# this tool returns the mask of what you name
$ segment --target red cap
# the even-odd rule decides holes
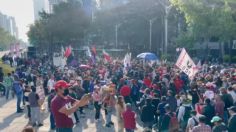
[[[58,88],[67,88],[71,86],[72,85],[63,80],[58,80],[60,81],[57,81],[55,85],[54,86],[56,91]]]

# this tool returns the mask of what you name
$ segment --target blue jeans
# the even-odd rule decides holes
[[[21,111],[21,107],[20,106],[22,98],[22,93],[23,92],[17,94],[17,112]]]
[[[5,90],[5,94],[7,100],[9,98],[9,94],[11,90],[11,87],[6,87]]]
[[[228,122],[229,117],[227,109],[225,112],[224,110],[224,123],[227,124]]]
[[[73,132],[73,129],[71,128],[56,128],[56,132]]]
[[[55,129],[56,125],[55,127],[55,122],[53,114],[50,112],[50,127],[51,129]]]
[[[134,132],[134,130],[132,129],[126,129],[126,132]]]
[[[108,107],[107,110],[107,114],[105,115],[106,119],[106,124],[109,124],[111,121],[111,119],[113,108]]]

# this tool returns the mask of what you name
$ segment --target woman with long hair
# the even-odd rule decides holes
[[[124,123],[122,118],[122,114],[125,110],[125,105],[123,96],[119,96],[116,104],[116,111],[118,126],[118,132],[123,132],[124,130]]]

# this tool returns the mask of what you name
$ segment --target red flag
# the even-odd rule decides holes
[[[64,55],[67,59],[71,54],[72,50],[70,45],[69,47],[67,47],[65,52]]]
[[[95,56],[97,54],[96,49],[95,45],[94,47],[93,45],[91,49],[93,55]]]
[[[104,50],[103,51],[103,55],[106,61],[111,62],[111,58],[109,54]]]

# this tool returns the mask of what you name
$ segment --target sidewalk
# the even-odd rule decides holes
[[[16,113],[16,100],[14,99],[12,99],[6,102],[5,98],[1,97],[0,98],[0,131],[3,132],[21,132],[25,125],[26,126],[28,122],[28,120],[26,117],[26,111],[23,113]],[[74,132],[117,132],[117,126],[116,119],[115,115],[112,116],[112,120],[115,124],[114,127],[109,128],[103,127],[105,126],[104,115],[104,111],[102,111],[102,116],[103,118],[101,122],[97,123],[94,122],[94,117],[95,111],[94,113],[93,109],[87,109],[87,108],[83,111],[86,113],[86,117],[84,118],[80,118],[80,123],[74,128]],[[54,132],[49,130],[50,128],[49,119],[49,115],[47,111],[45,111],[42,115],[42,116],[44,119],[43,124],[45,124],[36,131],[40,132]],[[142,131],[141,127],[137,124],[138,130],[137,128],[137,132],[142,132]]]

